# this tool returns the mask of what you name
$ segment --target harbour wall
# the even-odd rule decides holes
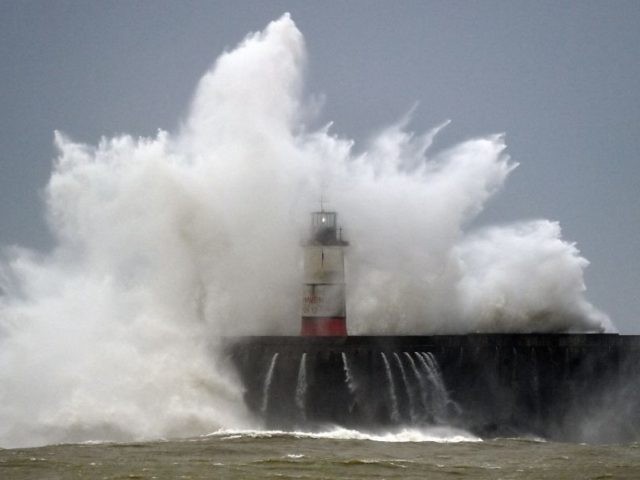
[[[328,425],[374,430],[441,425],[459,427],[485,437],[526,435],[550,439],[607,443],[640,440],[640,337],[611,334],[471,334],[467,335],[311,337],[263,336],[228,338],[228,353],[244,385],[246,405],[272,428],[319,428]]]

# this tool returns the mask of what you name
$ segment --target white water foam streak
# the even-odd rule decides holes
[[[295,403],[299,411],[303,418],[306,418],[306,406],[307,384],[306,361],[307,357],[307,353],[303,353],[300,361],[297,378],[295,397]]]
[[[345,375],[345,381],[352,396],[356,390],[356,385],[348,361],[345,351],[341,353],[343,363],[343,367]]]
[[[413,390],[410,384],[403,364],[401,358],[398,353],[394,353],[395,359],[401,373],[401,378],[402,378],[408,400],[409,406],[409,416],[411,421],[414,422],[417,420],[416,415],[416,403]]]
[[[263,385],[263,393],[261,407],[260,409],[263,414],[267,413],[269,402],[269,397],[274,373],[276,366],[279,353],[274,353],[271,359],[270,364],[265,377]]]
[[[265,430],[230,430],[222,429],[211,433],[206,437],[217,437],[230,440],[243,437],[260,438],[285,437],[319,439],[371,441],[398,443],[427,442],[448,443],[471,442],[481,442],[481,439],[466,431],[450,427],[405,428],[375,433],[336,427],[336,428],[319,432],[299,431]]]
[[[393,422],[397,422],[400,420],[400,416],[395,382],[393,378],[392,371],[390,365],[386,356],[384,352],[381,352],[381,356],[383,360],[384,365],[388,384],[388,393],[391,405],[391,419]]]

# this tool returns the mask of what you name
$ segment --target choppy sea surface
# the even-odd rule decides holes
[[[287,479],[441,479],[462,478],[485,479],[640,479],[640,444],[614,445],[592,445],[548,442],[537,439],[509,438],[482,441],[465,432],[442,428],[403,431],[373,434],[335,428],[322,433],[264,431],[219,431],[199,438],[133,443],[92,443],[55,445],[33,448],[0,450],[0,478],[5,479],[250,479],[272,478]]]

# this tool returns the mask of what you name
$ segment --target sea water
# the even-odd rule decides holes
[[[533,438],[504,438],[482,440],[465,432],[442,427],[418,430],[408,429],[391,432],[368,433],[337,428],[315,433],[303,432],[221,430],[205,436],[180,440],[168,440],[138,443],[94,443],[55,445],[33,448],[0,450],[0,479],[73,479],[77,478],[114,479],[132,478],[141,479],[235,479],[259,478],[434,479],[466,478],[481,479],[541,479],[575,479],[640,478],[640,444],[614,445],[594,445],[548,442]]]

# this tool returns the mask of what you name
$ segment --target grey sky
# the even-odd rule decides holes
[[[222,51],[237,44],[248,32],[259,30],[288,10],[306,38],[309,57],[307,92],[327,95],[322,121],[335,120],[334,131],[363,140],[368,133],[397,118],[419,100],[412,127],[421,131],[449,118],[454,121],[438,139],[440,148],[473,135],[506,131],[510,155],[520,165],[477,223],[496,223],[540,217],[561,221],[565,238],[575,242],[591,263],[586,276],[589,298],[596,306],[610,314],[623,333],[640,333],[640,255],[640,90],[640,2],[370,2],[93,2],[33,2],[3,1],[0,10],[0,245],[18,244],[45,250],[51,245],[44,222],[40,192],[46,184],[51,168],[53,130],[58,128],[78,140],[95,143],[100,136],[126,132],[136,135],[153,135],[158,128],[173,130],[184,114],[198,79]]]

